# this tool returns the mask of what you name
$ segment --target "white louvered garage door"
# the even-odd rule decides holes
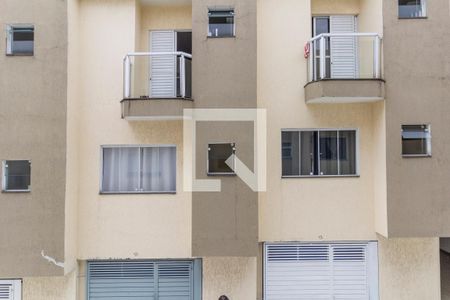
[[[184,262],[172,261],[163,262],[145,261],[97,261],[88,263],[88,300],[104,300],[108,299],[123,300],[193,300],[193,263],[188,261]]]
[[[377,246],[376,242],[360,244],[267,244],[265,248],[265,269],[264,274],[265,290],[265,300],[282,300],[286,299],[295,300],[303,299],[308,300],[318,299],[339,300],[378,300],[378,285]]]
[[[176,97],[176,57],[173,55],[164,55],[162,56],[152,56],[150,60],[150,96],[154,98],[161,98]],[[175,52],[175,31],[150,31],[150,52]]]
[[[331,78],[357,78],[359,73],[358,68],[357,45],[357,38],[353,37],[330,37],[331,49]],[[332,15],[330,18],[330,33],[352,33],[356,32],[356,17],[352,15]]]

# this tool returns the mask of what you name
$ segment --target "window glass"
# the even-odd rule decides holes
[[[209,10],[209,21],[208,36],[213,37],[230,37],[234,36],[234,10]]]
[[[218,143],[216,144],[208,144],[208,174],[228,174],[226,173],[234,174],[234,170],[226,164],[226,160],[231,157],[231,161],[234,166],[235,143]]]
[[[426,15],[426,9],[425,0],[399,0],[399,17],[402,18],[412,18],[425,17]]]
[[[299,175],[300,162],[299,161],[299,136],[298,132],[292,131],[282,132],[282,165],[283,176],[288,176]]]
[[[405,156],[427,156],[431,155],[431,135],[429,125],[402,125],[402,154]]]
[[[103,147],[103,167],[102,192],[113,192],[117,193],[128,192],[176,192],[176,149],[173,147]]]
[[[356,130],[306,130],[302,131],[282,131],[282,176],[322,176],[357,175],[356,134]]]
[[[12,55],[33,55],[34,49],[34,27],[29,25],[10,25],[8,27],[7,50],[7,54]]]
[[[31,183],[31,165],[30,161],[26,160],[9,160],[4,162],[4,191],[29,191]]]

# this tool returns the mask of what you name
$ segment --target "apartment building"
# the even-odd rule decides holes
[[[450,227],[448,196],[450,134],[446,131],[450,38],[446,33],[450,20],[450,2],[443,0],[297,0],[5,0],[0,3],[0,40],[0,82],[1,128],[2,192],[0,196],[0,299],[58,299],[87,300],[110,299],[194,300],[371,299],[449,299]],[[250,172],[265,173],[265,183],[257,190],[247,179]]]

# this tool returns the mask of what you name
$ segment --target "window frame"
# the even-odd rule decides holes
[[[399,1],[401,0],[397,0],[397,13],[398,19],[402,20],[415,19],[426,19],[428,18],[427,11],[427,0],[420,0],[421,2],[422,16],[416,16],[418,17],[410,16],[400,16],[400,5]]]
[[[227,8],[208,8],[208,13],[207,11],[208,16],[207,29],[207,38],[210,39],[230,38],[235,38],[236,36],[236,12],[235,8],[229,7]],[[232,35],[222,36],[215,36],[211,34],[210,36],[209,32],[210,34],[210,13],[213,12],[224,12],[226,11],[231,11],[233,14],[233,31]]]
[[[35,40],[36,42],[35,33],[35,25],[30,23],[16,23],[14,24],[7,24],[6,27],[6,56],[34,56],[35,54]],[[28,28],[32,28],[33,30],[33,47],[32,52],[22,53],[15,53],[13,50],[13,32],[15,28],[21,28],[25,29]]]
[[[281,164],[281,178],[356,178],[360,177],[360,169],[359,165],[360,161],[360,139],[359,128],[307,128],[303,129],[293,128],[282,128],[280,136],[280,144],[282,144],[282,132],[312,132],[316,131],[319,132],[319,137],[318,141],[320,144],[320,132],[327,132],[325,131],[331,132],[336,131],[334,132],[343,131],[355,131],[355,174],[333,175],[283,175],[282,169],[283,163],[283,158],[280,154]],[[317,166],[320,171],[320,159]]]
[[[207,146],[207,150],[206,157],[207,155],[206,168],[207,176],[236,176],[236,171],[235,173],[236,167],[236,159],[233,159],[233,171],[231,172],[210,172],[209,169],[209,157],[210,145],[220,145],[224,144],[228,145],[228,144],[232,145],[233,149],[232,155],[233,153],[236,157],[236,143],[234,142],[208,142]]]
[[[401,133],[400,131],[401,139],[401,154],[402,158],[428,158],[432,157],[432,135],[431,124],[427,123],[419,124],[411,124],[407,123],[409,124],[401,124]],[[427,140],[427,153],[425,154],[403,154],[403,126],[423,126],[427,129],[429,134],[429,138]]]
[[[177,165],[178,159],[177,146],[174,144],[137,144],[135,145],[129,144],[121,145],[116,144],[112,145],[100,145],[100,170],[99,195],[111,195],[134,194],[177,194],[177,172],[178,174]],[[171,147],[175,148],[175,167],[176,165],[175,174],[175,191],[104,191],[103,188],[104,163],[104,149],[107,148],[140,148],[138,149],[145,148],[162,148],[165,147]],[[141,156],[139,156],[139,161],[141,160]],[[142,174],[138,175],[142,177]]]
[[[30,193],[31,191],[31,183],[32,165],[31,160],[27,159],[5,159],[3,160],[2,161],[2,193]],[[30,179],[30,183],[28,189],[7,189],[6,182],[7,182],[6,177],[7,177],[6,172],[6,168],[7,162],[11,162],[12,161],[28,161],[30,166],[30,175],[29,173]]]

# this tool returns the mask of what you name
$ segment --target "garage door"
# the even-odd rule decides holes
[[[88,300],[104,300],[108,299],[123,300],[194,300],[193,267],[193,261],[93,261],[88,263]]]
[[[357,300],[378,300],[378,275],[377,242],[349,244],[265,244],[265,273],[264,284],[265,300],[302,299]]]

